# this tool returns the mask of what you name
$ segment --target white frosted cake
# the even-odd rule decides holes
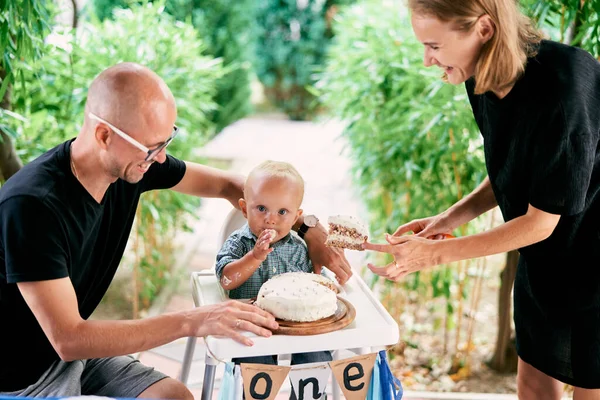
[[[325,277],[313,273],[299,272],[289,272],[275,276],[264,283],[260,289],[255,304],[259,307],[271,313],[277,318],[288,321],[305,322],[315,321],[333,315],[337,309],[337,297],[334,282]]]
[[[325,245],[332,247],[336,247],[357,250],[363,250],[361,245],[368,239],[368,231],[365,225],[358,219],[352,216],[340,215],[328,217],[329,230],[327,239]]]

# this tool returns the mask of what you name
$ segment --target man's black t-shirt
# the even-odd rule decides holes
[[[560,221],[551,236],[544,241],[522,248],[518,273],[527,284],[527,289],[544,312],[569,309],[581,309],[600,306],[600,160],[598,147],[600,124],[600,63],[584,50],[550,41],[542,41],[537,55],[528,60],[525,72],[505,98],[500,99],[490,92],[480,95],[474,95],[474,79],[467,80],[466,87],[475,118],[483,136],[486,164],[490,181],[504,219],[508,221],[525,214],[529,204],[546,212],[561,215]]]
[[[20,390],[35,382],[50,365],[59,358],[21,295],[16,282],[47,280],[70,277],[76,293],[81,317],[87,319],[96,308],[109,286],[122,257],[130,232],[141,193],[148,190],[174,187],[181,180],[185,172],[185,163],[169,156],[163,164],[154,163],[138,184],[131,184],[119,179],[109,187],[101,203],[96,202],[72,174],[70,166],[70,140],[49,151],[25,166],[0,188],[0,392]]]

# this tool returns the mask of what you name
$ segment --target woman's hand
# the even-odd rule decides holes
[[[315,273],[320,274],[323,266],[325,266],[335,274],[337,279],[340,284],[344,284],[352,275],[352,270],[349,263],[346,258],[343,249],[336,248],[325,246],[327,235],[325,229],[321,224],[317,224],[314,228],[309,229],[304,236],[308,249],[309,256]]]
[[[441,214],[439,215],[413,220],[401,226],[394,232],[393,236],[399,237],[409,232],[413,232],[416,236],[431,239],[442,239],[451,236],[450,233],[454,227],[449,226],[445,218]]]
[[[422,270],[428,267],[440,264],[440,258],[435,251],[436,240],[431,240],[415,235],[411,235],[397,236],[386,234],[386,239],[389,244],[378,244],[367,242],[362,245],[364,249],[387,253],[394,257],[394,262],[384,266],[380,267],[375,266],[369,263],[368,268],[374,273],[393,281],[398,281],[411,273]]]

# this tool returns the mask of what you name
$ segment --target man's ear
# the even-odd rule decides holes
[[[495,24],[488,14],[484,14],[478,19],[477,25],[478,33],[483,42],[483,43],[487,43],[494,36],[496,27],[495,28]]]
[[[245,218],[247,219],[247,204],[245,200],[246,199],[240,198],[238,201],[238,203]]]
[[[110,144],[111,139],[112,135],[110,135],[110,130],[101,124],[97,124],[95,128],[94,134],[96,139],[99,145],[103,150],[107,150]]]

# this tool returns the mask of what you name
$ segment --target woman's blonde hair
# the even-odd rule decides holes
[[[408,0],[409,9],[416,14],[435,17],[444,22],[451,22],[457,30],[466,32],[473,28],[480,17],[487,14],[495,25],[495,31],[493,37],[483,46],[476,66],[475,77],[475,93],[480,94],[493,90],[502,90],[512,85],[521,75],[525,69],[527,58],[536,55],[538,44],[542,38],[541,34],[532,24],[530,19],[521,13],[517,0]]]

